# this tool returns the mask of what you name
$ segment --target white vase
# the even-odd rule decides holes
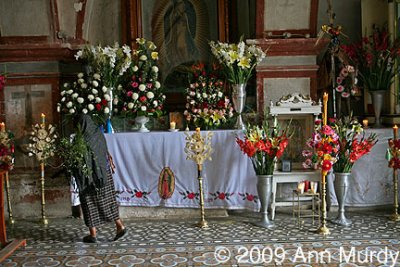
[[[151,131],[147,128],[146,128],[145,124],[149,121],[149,118],[145,116],[139,116],[135,118],[135,122],[140,128],[139,127],[138,132],[143,132],[141,133],[149,132]]]

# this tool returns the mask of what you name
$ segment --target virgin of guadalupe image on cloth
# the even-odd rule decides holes
[[[210,39],[207,7],[203,0],[161,0],[155,2],[153,10],[152,25],[152,39],[159,49],[160,67],[161,77],[167,88],[180,87],[186,87],[187,74],[190,70],[190,66],[197,61],[208,61],[209,56],[208,45],[208,40]],[[184,82],[181,84],[176,84],[180,81]]]
[[[159,195],[161,199],[166,199],[170,198],[173,194],[175,189],[175,176],[171,169],[168,167],[164,167],[159,176],[158,191]]]

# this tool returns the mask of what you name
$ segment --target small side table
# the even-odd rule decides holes
[[[301,218],[312,218],[312,223],[314,226],[315,220],[316,219],[318,219],[318,225],[320,225],[320,197],[319,193],[312,192],[310,191],[302,193],[301,193],[297,190],[293,190],[292,201],[293,199],[293,217],[295,218],[297,214],[297,220],[299,227],[301,226],[302,222]],[[301,207],[304,204],[311,204],[311,210],[302,210]]]

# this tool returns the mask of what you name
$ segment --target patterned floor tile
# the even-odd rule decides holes
[[[127,236],[116,242],[111,242],[115,234],[114,226],[111,224],[98,228],[98,244],[86,244],[81,242],[81,238],[86,235],[87,230],[81,220],[66,218],[50,219],[50,225],[45,227],[36,221],[19,221],[13,226],[8,228],[8,238],[26,238],[28,244],[25,248],[19,249],[5,261],[0,266],[114,266],[122,267],[135,266],[274,266],[296,266],[300,267],[313,266],[392,266],[394,261],[378,262],[377,252],[396,253],[400,251],[400,224],[389,221],[384,212],[350,213],[353,224],[349,228],[328,224],[332,234],[324,238],[315,232],[316,227],[307,221],[300,229],[290,214],[278,213],[274,229],[269,230],[253,226],[252,222],[258,219],[257,214],[251,213],[234,214],[227,218],[208,219],[210,227],[204,230],[193,226],[196,220],[179,221],[175,220],[124,220],[129,230]],[[353,263],[351,256],[346,264],[342,258],[353,250],[361,262],[371,252],[376,253],[365,263]],[[330,262],[321,260],[322,255],[329,255]],[[395,266],[400,266],[398,258]]]

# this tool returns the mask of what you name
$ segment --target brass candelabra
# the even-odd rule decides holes
[[[8,172],[6,172],[5,177],[6,192],[7,198],[8,212],[9,218],[9,222],[10,224],[14,224],[15,222],[13,218],[12,211],[10,196],[10,188]]]
[[[41,171],[41,175],[40,179],[41,187],[41,203],[42,209],[41,207],[42,223],[45,225],[49,224],[48,223],[48,219],[46,218],[45,211],[45,204],[46,206],[45,199],[45,178],[44,174],[45,166],[44,162],[42,162],[40,163]]]
[[[197,165],[197,178],[199,183],[200,205],[200,221],[195,226],[202,228],[207,228],[208,224],[205,218],[204,202],[203,183],[202,171],[203,169],[203,164],[206,159],[211,160],[211,155],[213,151],[211,144],[211,139],[213,134],[209,131],[206,137],[202,137],[200,133],[200,128],[196,128],[196,130],[193,134],[185,133],[186,137],[185,139],[186,141],[185,149],[184,150],[187,155],[186,159],[194,161]]]
[[[389,167],[393,167],[393,180],[394,200],[394,212],[390,217],[391,220],[396,221],[400,221],[400,217],[398,213],[398,206],[399,208],[398,201],[398,171],[397,166],[392,166],[389,162]],[[393,140],[389,140],[389,150],[391,155],[389,156],[397,158],[400,157],[400,152],[399,148],[395,144],[397,140],[398,134],[398,127],[396,124],[393,128]]]
[[[327,211],[326,208],[326,178],[327,172],[323,170],[321,172],[322,177],[321,184],[321,191],[322,197],[321,195],[322,201],[322,216],[321,225],[317,232],[325,236],[330,234],[330,231],[326,224]],[[323,126],[327,125],[327,110],[328,94],[324,92],[323,99],[323,106],[324,110],[323,115]]]

